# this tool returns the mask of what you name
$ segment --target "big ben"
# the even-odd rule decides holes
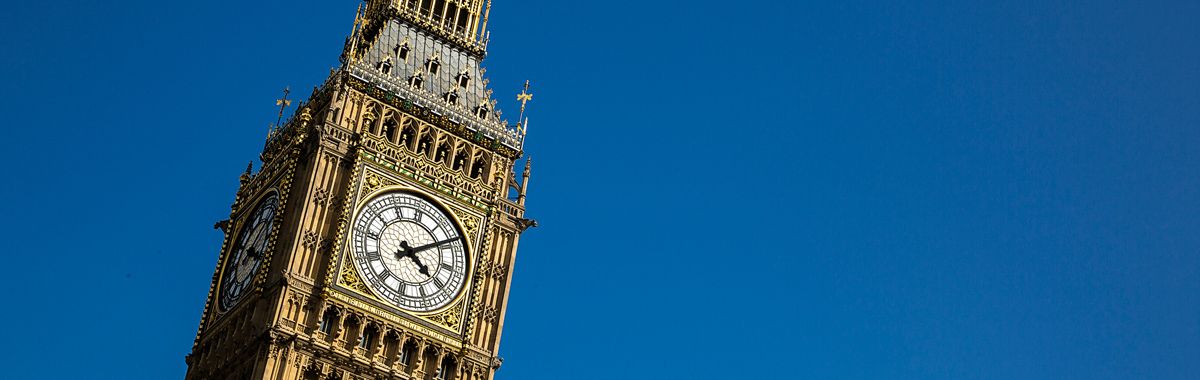
[[[526,123],[509,124],[501,118],[480,62],[486,57],[488,0],[367,0],[358,10],[337,67],[295,110],[289,120],[272,129],[260,156],[261,168],[244,172],[228,219],[216,225],[225,235],[195,342],[187,358],[187,379],[283,380],[298,379],[492,379],[501,362],[497,355],[519,235],[537,223],[523,216],[531,162],[523,157]],[[524,171],[519,183],[514,169]]]

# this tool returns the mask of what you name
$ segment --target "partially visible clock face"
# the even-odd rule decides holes
[[[257,207],[244,222],[239,234],[234,242],[230,257],[226,263],[221,289],[219,305],[222,311],[226,311],[232,308],[244,295],[251,284],[263,260],[267,250],[268,241],[274,226],[273,220],[278,211],[280,202],[277,194],[273,193],[260,202]]]
[[[464,289],[467,277],[468,259],[464,237],[449,214],[423,197],[405,191],[394,191],[375,196],[362,206],[354,222],[351,238],[354,261],[367,284],[381,297],[402,309],[418,312],[428,312],[443,308],[455,299]]]

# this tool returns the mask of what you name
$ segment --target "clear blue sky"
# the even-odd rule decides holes
[[[507,116],[515,121],[520,84],[532,80],[528,153],[534,160],[527,214],[541,223],[522,238],[502,345],[499,379],[1198,379],[1200,373],[1200,5],[1193,1],[601,1],[497,0],[493,6],[488,77]],[[285,85],[303,97],[336,65],[357,1],[6,2],[0,17],[0,163],[0,233],[2,237],[0,368],[7,378],[181,379],[222,239],[211,225],[227,216],[242,169],[258,155]]]

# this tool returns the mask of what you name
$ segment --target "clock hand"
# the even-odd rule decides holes
[[[419,271],[419,272],[427,276],[431,276],[429,272],[428,271],[428,267],[421,263],[419,259],[414,255],[410,256],[409,257],[418,265]]]
[[[461,239],[461,237],[456,237],[425,245],[410,249],[414,253],[423,251],[427,249],[443,245],[444,244],[452,242],[456,240]]]
[[[410,259],[418,266],[419,272],[427,276],[432,276],[428,271],[428,267],[422,263],[416,255],[416,251],[408,245],[407,241],[401,241],[400,245],[402,250],[397,251],[397,259],[401,259],[405,257]]]

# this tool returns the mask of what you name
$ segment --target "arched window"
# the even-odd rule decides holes
[[[478,106],[476,110],[476,114],[480,119],[487,120],[490,108],[486,101]]]
[[[317,330],[323,333],[328,334],[332,326],[333,322],[333,317],[332,313],[327,312],[322,318],[320,322]]]
[[[398,59],[402,61],[407,62],[408,57],[411,50],[406,36],[406,41],[397,46],[394,51]]]
[[[384,60],[380,62],[378,66],[378,70],[384,75],[390,75],[392,68],[391,56],[387,56]]]
[[[445,6],[445,0],[435,0],[433,8],[433,19],[432,21],[436,23],[440,23],[443,18],[443,13]]]
[[[455,156],[452,167],[452,170],[459,170],[463,168],[466,164],[467,158],[468,158],[467,153],[465,149],[459,151]]]
[[[409,78],[409,85],[415,88],[421,88],[423,83],[423,73],[419,72]]]
[[[426,65],[426,70],[432,77],[436,77],[440,68],[440,57],[436,55],[428,61]]]
[[[428,133],[420,139],[417,149],[417,154],[423,154],[427,152],[431,147],[433,143],[432,139]]]
[[[456,105],[459,98],[458,90],[454,89],[446,93],[444,99],[447,103],[452,105]]]
[[[458,76],[458,86],[464,89],[468,89],[471,79],[468,72],[465,68]]]
[[[366,348],[370,348],[372,343],[373,335],[374,335],[370,329],[366,327],[364,327],[360,336],[359,343],[359,347]]]
[[[486,171],[488,162],[487,161],[487,155],[482,152],[477,152],[473,160],[470,172],[469,174],[471,178],[479,178],[486,175],[485,171]]]
[[[436,378],[440,380],[446,380],[453,378],[451,373],[455,367],[452,357],[447,357],[442,360],[441,365],[437,374]]]
[[[403,344],[400,352],[397,358],[397,362],[406,366],[409,366],[410,364],[411,355],[415,348],[412,344]]]
[[[398,125],[394,119],[389,119],[384,123],[381,135],[385,136],[389,141],[395,141],[396,134],[398,131]]]
[[[399,145],[411,150],[412,149],[411,144],[416,133],[415,129],[410,125],[408,125],[403,128],[403,132],[401,133]]]
[[[443,141],[438,147],[437,151],[436,151],[434,160],[440,162],[447,163],[445,161],[448,157],[451,147],[449,143]]]

